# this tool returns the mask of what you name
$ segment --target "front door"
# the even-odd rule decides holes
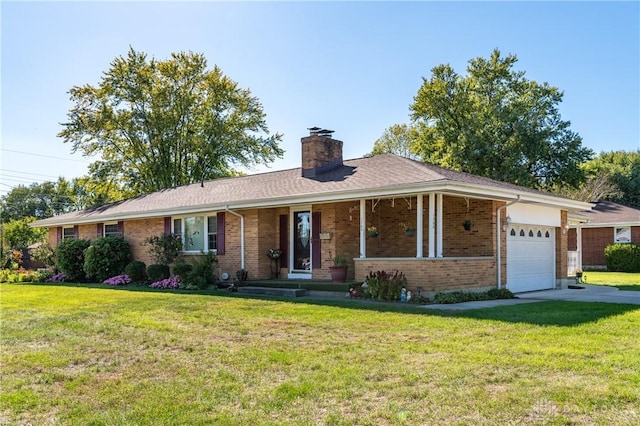
[[[292,211],[292,246],[290,262],[292,266],[291,273],[311,274],[312,266],[311,262],[312,258],[311,247],[311,212],[308,210]]]

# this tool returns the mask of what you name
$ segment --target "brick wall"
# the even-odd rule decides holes
[[[148,218],[150,219],[130,220],[124,222],[124,237],[130,244],[133,259],[142,261],[147,265],[153,264],[153,262],[148,252],[150,247],[144,244],[144,240],[152,236],[162,235],[164,232],[164,218]],[[95,229],[97,225],[93,224],[91,226]]]
[[[555,248],[556,270],[556,279],[560,280],[568,277],[568,231],[566,228],[568,221],[568,212],[565,210],[561,210],[561,227],[555,229]]]
[[[356,269],[356,280],[363,281],[370,272],[384,270],[388,272],[398,270],[406,275],[408,283],[408,289],[415,293],[418,287],[422,287],[423,291],[428,292],[492,287],[496,287],[496,277],[495,258],[491,257],[483,258],[450,258],[428,259],[357,259],[355,263]]]
[[[614,230],[611,226],[604,228],[582,228],[583,266],[603,266],[607,264],[604,256],[604,250],[606,246],[613,243],[614,239]]]

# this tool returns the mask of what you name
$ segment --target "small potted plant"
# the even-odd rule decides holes
[[[346,279],[348,267],[347,261],[345,257],[337,255],[333,259],[333,266],[329,266],[331,276],[333,282],[340,283],[345,283]]]
[[[404,223],[400,223],[400,226],[403,230],[406,236],[411,237],[413,237],[415,234],[416,229],[409,226],[408,224]]]
[[[473,226],[473,222],[470,220],[468,219],[463,222],[463,226],[466,231],[470,231],[471,230]]]
[[[373,238],[377,238],[379,234],[376,226],[369,226],[367,229],[369,237]]]

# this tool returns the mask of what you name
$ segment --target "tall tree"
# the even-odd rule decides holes
[[[373,151],[366,156],[371,156],[388,153],[391,153],[408,158],[417,159],[419,158],[414,149],[415,133],[414,128],[407,124],[394,124],[385,129],[382,135],[374,142]]]
[[[525,72],[513,70],[517,59],[515,55],[502,56],[496,48],[488,59],[480,57],[469,61],[466,76],[456,73],[450,65],[440,65],[433,68],[431,78],[424,79],[411,107],[412,115],[418,134],[418,149],[422,159],[447,167],[499,180],[530,187],[547,188],[560,184],[579,185],[585,178],[584,171],[577,167],[592,156],[591,150],[585,148],[579,135],[570,130],[570,122],[561,119],[558,107],[563,95],[557,88],[525,79]]]
[[[640,150],[634,151],[619,151],[601,152],[596,158],[586,163],[583,167],[587,174],[593,178],[601,176],[605,176],[617,187],[617,194],[611,194],[604,198],[631,206],[640,207]]]
[[[146,54],[130,49],[127,56],[116,58],[97,86],[75,86],[69,91],[74,104],[59,136],[73,145],[73,152],[79,151],[88,156],[100,155],[100,159],[90,164],[90,172],[97,181],[111,179],[120,182],[135,194],[145,193],[161,189],[234,174],[236,166],[248,166],[270,162],[281,156],[283,152],[278,145],[282,135],[277,134],[269,136],[262,105],[247,89],[242,89],[216,66],[211,70],[207,70],[207,62],[203,55],[191,53],[172,54],[170,59],[162,61],[147,58]]]

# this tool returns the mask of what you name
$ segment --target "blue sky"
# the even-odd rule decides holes
[[[285,156],[271,165],[271,171],[300,166],[300,138],[308,134],[306,128],[314,125],[335,130],[334,136],[344,142],[344,158],[358,158],[371,150],[374,142],[390,124],[408,122],[409,107],[423,80],[434,66],[447,62],[462,74],[469,59],[489,55],[494,48],[519,56],[516,69],[525,71],[527,78],[559,87],[565,94],[559,112],[583,138],[583,144],[595,151],[640,149],[640,3],[636,2],[275,2],[1,2],[2,37],[1,102],[2,143],[0,169],[0,196],[16,185],[85,175],[89,160],[70,152],[71,146],[56,137],[71,105],[67,91],[74,85],[97,84],[113,59],[126,54],[130,46],[162,60],[173,52],[191,51],[205,54],[211,67],[216,66],[262,101],[270,131],[282,133]],[[253,171],[269,170],[263,166]]]

